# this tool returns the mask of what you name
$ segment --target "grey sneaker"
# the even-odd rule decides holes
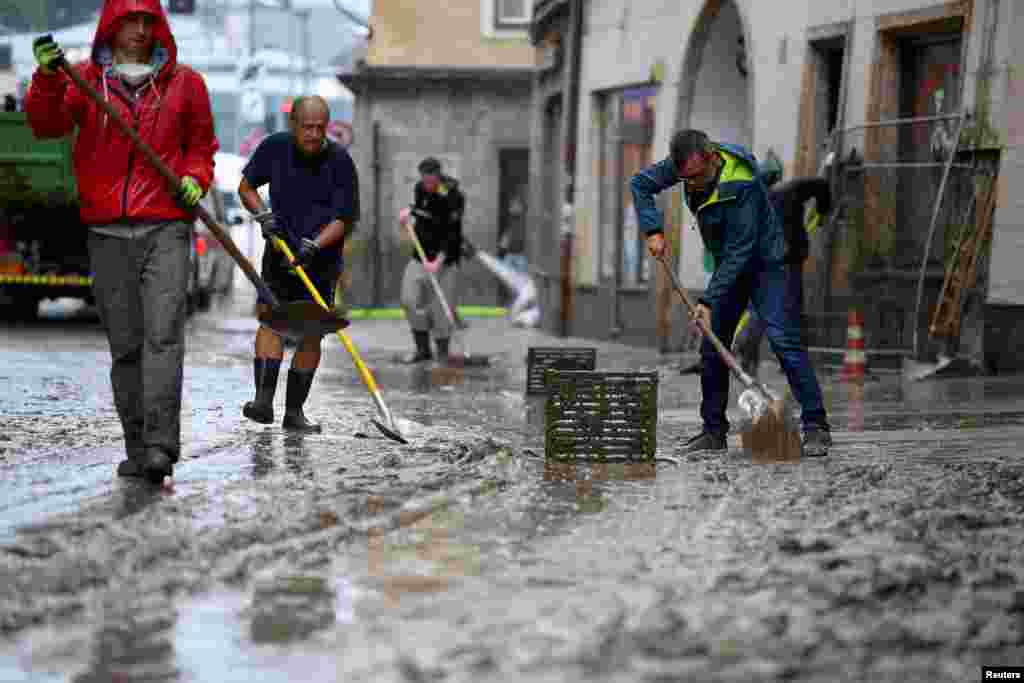
[[[803,455],[809,457],[820,457],[827,456],[833,443],[828,429],[817,427],[811,427],[804,430],[802,437],[802,445]]]
[[[684,445],[683,452],[690,454],[694,453],[723,451],[727,450],[727,443],[725,435],[702,431],[701,433],[689,439]]]

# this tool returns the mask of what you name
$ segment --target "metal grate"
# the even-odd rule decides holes
[[[596,349],[587,347],[529,347],[527,361],[527,378],[526,395],[542,395],[546,393],[545,382],[545,373],[547,369],[552,368],[563,370],[593,371],[596,366]]]
[[[545,457],[556,460],[583,459],[596,462],[654,460],[656,447],[658,373],[571,371],[551,369],[546,374],[548,394],[545,413]]]

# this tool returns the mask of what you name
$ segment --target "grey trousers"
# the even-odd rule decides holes
[[[93,274],[93,291],[109,343],[112,358],[111,381],[115,404],[121,420],[129,457],[138,457],[147,448],[161,448],[176,462],[180,453],[180,420],[183,374],[184,345],[191,246],[191,225],[183,222],[173,222],[134,237],[118,237],[91,232],[88,241]]]
[[[435,339],[450,338],[452,331],[451,325],[431,283],[429,274],[421,262],[411,258],[404,272],[401,287],[401,303],[412,330],[424,332],[432,331]],[[451,306],[455,306],[454,295],[457,270],[455,266],[445,266],[436,274],[447,301]]]

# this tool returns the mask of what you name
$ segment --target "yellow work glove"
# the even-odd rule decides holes
[[[186,209],[193,209],[199,202],[205,193],[202,188],[196,180],[190,176],[186,176],[182,178],[179,193],[179,199]]]
[[[44,73],[51,74],[55,72],[60,64],[64,59],[64,54],[61,48],[54,40],[49,33],[36,39],[33,43],[33,54],[40,68]]]

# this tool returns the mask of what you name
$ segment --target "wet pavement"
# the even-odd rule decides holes
[[[411,343],[402,322],[358,322],[349,329],[411,442],[406,447],[383,439],[367,424],[375,410],[340,342],[330,338],[306,414],[324,424],[324,434],[303,437],[247,422],[239,411],[252,394],[252,324],[234,308],[190,322],[183,428],[186,447],[170,490],[112,476],[123,447],[110,396],[106,339],[89,318],[0,328],[0,681],[670,681],[978,681],[981,665],[1024,665],[1024,376],[904,382],[898,374],[879,372],[860,385],[842,382],[835,368],[821,368],[836,444],[829,458],[776,463],[744,453],[734,435],[728,455],[687,461],[675,446],[698,427],[698,378],[677,373],[678,358],[614,344],[555,339],[497,321],[475,320],[465,336],[473,351],[493,359],[488,368],[407,367],[390,362]],[[543,461],[543,405],[524,398],[526,349],[530,346],[596,345],[599,369],[659,370],[658,463],[564,466]],[[761,372],[770,387],[786,386],[773,360]]]

